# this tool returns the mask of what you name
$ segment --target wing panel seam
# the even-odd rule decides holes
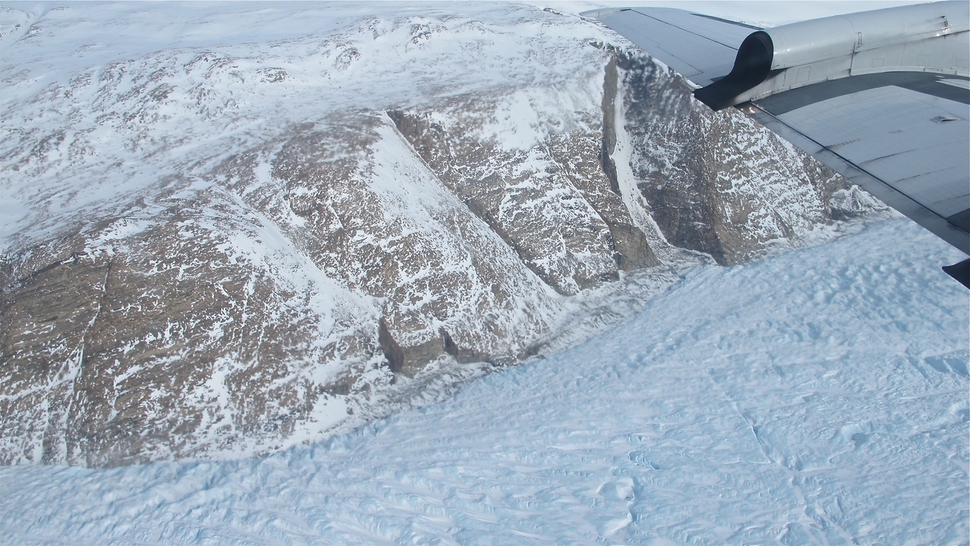
[[[738,48],[714,39],[710,37],[695,32],[651,15],[646,14],[633,8],[631,11],[640,15],[654,20],[658,22],[677,29],[687,33],[720,45],[737,52]],[[698,15],[692,13],[690,15]]]

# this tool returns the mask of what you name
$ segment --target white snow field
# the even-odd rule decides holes
[[[105,470],[42,466],[0,468],[0,542],[7,544],[775,544],[966,544],[970,538],[968,470],[968,361],[970,354],[968,292],[937,269],[961,255],[908,221],[897,219],[877,223],[835,242],[736,267],[702,267],[691,270],[683,282],[652,300],[637,318],[570,350],[477,379],[445,402],[378,421],[354,433],[258,459],[201,463],[162,463]]]

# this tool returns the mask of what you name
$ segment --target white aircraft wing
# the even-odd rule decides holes
[[[747,36],[761,28],[677,9],[661,8],[621,8],[589,11],[582,14],[588,17],[594,17],[697,85],[705,86],[726,75],[733,67],[738,47]]]
[[[965,253],[970,255],[970,2],[956,1],[892,8],[813,20],[761,30],[731,22],[674,9],[639,8],[592,11],[583,15],[595,17],[701,87],[694,96],[714,109],[737,107]],[[970,288],[970,260],[943,269]]]

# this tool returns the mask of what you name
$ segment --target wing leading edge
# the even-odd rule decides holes
[[[701,87],[694,96],[714,109],[735,106],[968,255],[970,250],[970,2],[956,1],[900,7],[806,21],[765,30],[674,9],[640,8],[587,12]],[[970,261],[943,269],[970,289]]]

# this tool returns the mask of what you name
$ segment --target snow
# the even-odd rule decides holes
[[[970,349],[967,293],[937,268],[963,257],[906,220],[894,220],[832,243],[733,268],[696,267],[679,283],[644,287],[641,294],[657,294],[633,320],[549,358],[481,377],[446,401],[369,424],[356,432],[260,458],[219,462],[160,463],[105,470],[26,465],[0,468],[0,544],[260,543],[265,544],[425,542],[460,543],[905,543],[962,544],[970,540],[968,505],[968,364]],[[457,65],[429,66],[461,36],[462,59],[494,88],[533,79],[590,88],[576,96],[595,98],[602,78],[568,73],[550,58],[512,64],[513,50],[475,22],[485,10],[517,33],[574,49],[578,30],[595,37],[609,33],[574,18],[559,27],[528,26],[525,7],[463,5],[464,18],[449,19],[450,33],[435,33],[435,19],[414,27],[431,7],[314,4],[301,11],[284,4],[112,4],[7,4],[0,16],[2,83],[0,138],[25,171],[0,183],[0,250],[19,245],[18,236],[41,240],[73,214],[88,215],[91,207],[119,208],[118,195],[152,194],[173,164],[220,161],[210,150],[239,150],[296,121],[350,108],[382,109],[470,91]],[[258,244],[245,234],[225,242],[236,259],[262,263],[299,294],[318,293],[310,305],[325,317],[363,314],[375,304],[367,298],[342,295],[325,272],[294,260],[290,242],[261,216]],[[171,99],[148,113],[157,132],[99,116],[112,110],[91,97],[107,89],[105,101],[135,93],[120,109],[145,101],[139,84],[127,78],[160,69],[173,84]],[[389,195],[436,212],[448,204],[430,189],[418,196],[394,185],[394,171],[424,171],[397,152],[396,163],[377,165],[374,181]],[[322,396],[294,443],[341,424],[349,409],[344,399]],[[562,347],[604,329],[595,295],[571,302],[575,330],[560,334]],[[150,210],[118,220],[86,250],[111,252],[112,245],[153,225]],[[484,129],[504,136],[515,121],[553,107],[520,90],[508,100],[508,118]],[[461,379],[486,375],[480,365],[441,371],[432,366],[403,389],[420,390],[423,382],[440,381],[445,391]],[[223,418],[226,367],[197,394],[213,400],[211,419]],[[28,131],[51,136],[40,160],[17,148]],[[537,117],[507,145],[529,147],[545,130]],[[194,85],[211,77],[223,82],[219,96],[192,97]],[[403,144],[388,124],[379,146],[392,152]],[[777,3],[760,3],[751,16],[779,18]],[[618,122],[618,157],[629,156],[629,139]],[[321,345],[336,328],[330,319],[320,322]],[[385,8],[403,21],[362,17]],[[578,2],[564,12],[575,13],[604,3]],[[389,62],[400,63],[408,79],[386,70]],[[161,141],[156,135],[184,133],[186,140]],[[610,312],[629,316],[640,301]],[[321,383],[331,369],[308,370]],[[356,405],[352,424],[368,419]],[[260,28],[248,25],[254,11],[259,11]],[[206,189],[194,178],[189,193]],[[259,179],[272,178],[264,161]],[[77,181],[97,180],[79,191]],[[96,7],[98,16],[77,16]]]
[[[877,223],[836,242],[730,268],[703,266],[690,270],[683,282],[652,299],[636,318],[569,350],[475,380],[444,402],[377,421],[353,433],[258,459],[201,463],[161,463],[104,470],[48,466],[16,466],[0,469],[0,544],[252,543],[267,544],[345,543],[358,544],[438,542],[445,544],[601,543],[964,544],[970,539],[968,360],[970,356],[970,303],[967,292],[937,268],[962,256],[905,219]]]

